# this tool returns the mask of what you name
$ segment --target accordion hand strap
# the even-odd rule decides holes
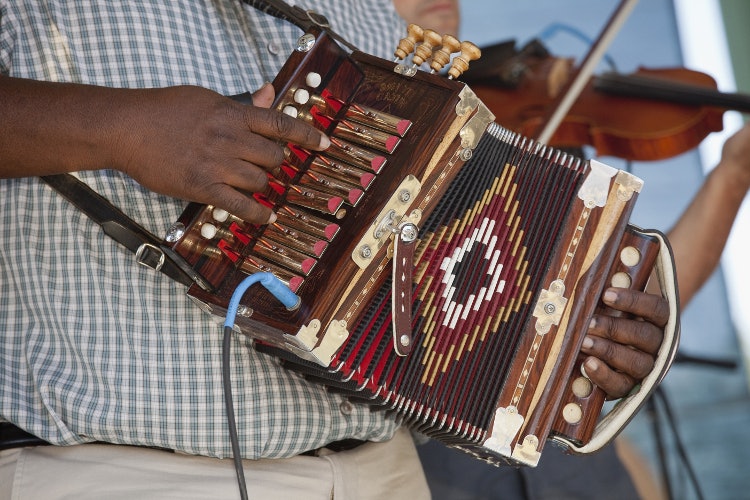
[[[412,293],[414,258],[418,231],[417,226],[410,222],[399,225],[399,233],[394,236],[392,267],[393,268],[391,292],[392,296],[392,329],[395,352],[400,356],[407,356],[412,351]]]
[[[651,394],[663,379],[671,365],[676,354],[679,342],[679,303],[673,254],[667,239],[661,232],[653,230],[642,231],[658,238],[661,247],[655,268],[663,296],[668,300],[670,313],[668,321],[664,328],[664,337],[656,357],[654,369],[645,377],[640,386],[630,395],[620,400],[610,412],[606,414],[598,424],[591,439],[587,444],[580,446],[559,436],[552,437],[554,440],[562,442],[569,447],[572,452],[581,454],[595,452],[611,442],[640,409]]]

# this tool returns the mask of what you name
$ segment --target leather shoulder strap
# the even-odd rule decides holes
[[[48,184],[100,226],[107,235],[133,252],[138,263],[163,273],[178,282],[188,286],[197,283],[203,288],[211,288],[186,262],[160,239],[148,231],[92,189],[86,184],[70,174],[58,174],[40,177]]]
[[[324,15],[312,10],[305,10],[295,5],[295,6],[289,4],[283,0],[241,0],[246,4],[262,12],[294,24],[304,31],[308,30],[315,27],[325,30],[332,38],[352,51],[358,50],[358,48],[336,33],[331,28],[328,20]]]

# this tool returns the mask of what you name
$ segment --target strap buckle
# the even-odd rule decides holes
[[[148,267],[156,271],[160,271],[165,262],[165,255],[162,249],[150,243],[142,243],[138,248],[135,254],[135,257],[138,264]]]

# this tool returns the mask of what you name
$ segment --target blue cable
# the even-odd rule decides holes
[[[291,310],[295,309],[299,306],[301,299],[285,285],[275,276],[271,273],[267,272],[259,272],[248,276],[237,286],[230,300],[224,325],[233,329],[240,300],[249,287],[259,282],[284,305],[287,309]]]
[[[246,277],[237,287],[233,293],[229,303],[223,329],[224,331],[222,350],[222,379],[226,412],[235,469],[241,499],[246,500],[248,495],[240,451],[229,373],[231,337],[240,300],[249,287],[256,283],[260,283],[289,310],[293,310],[300,306],[301,298],[295,294],[274,275],[267,272],[259,272]]]

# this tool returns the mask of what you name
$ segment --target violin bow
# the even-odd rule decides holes
[[[536,140],[541,143],[547,144],[577,99],[625,21],[629,16],[638,0],[622,0],[612,15],[597,39],[590,48],[574,78],[570,81],[553,105],[540,130],[536,135]]]

